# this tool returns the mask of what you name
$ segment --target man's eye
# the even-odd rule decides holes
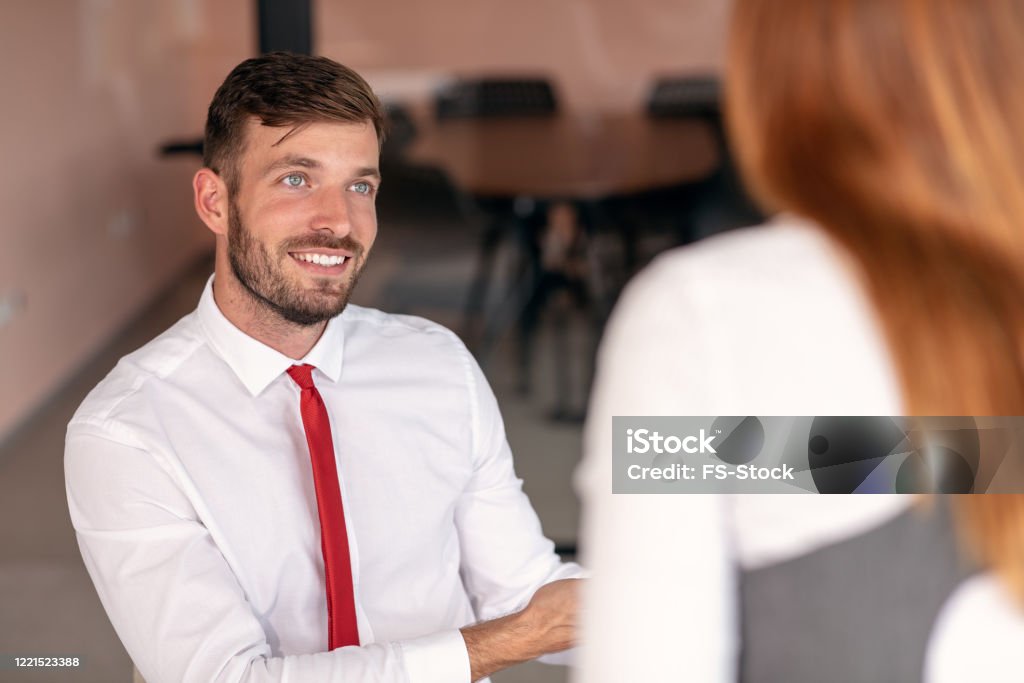
[[[300,174],[290,174],[283,179],[283,181],[287,186],[292,187],[300,187],[305,184],[305,178]]]
[[[360,181],[352,185],[352,189],[356,192],[362,194],[370,194],[372,191],[372,185],[366,182]]]

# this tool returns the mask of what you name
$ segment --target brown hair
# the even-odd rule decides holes
[[[242,62],[234,68],[217,91],[208,109],[204,143],[204,165],[223,176],[231,192],[237,191],[237,161],[245,146],[244,133],[248,119],[256,116],[263,125],[281,127],[318,121],[369,122],[374,126],[379,144],[384,141],[384,109],[365,80],[352,70],[328,58],[281,52],[272,52]]]
[[[767,208],[789,210],[812,219],[854,256],[884,332],[903,387],[907,415],[1024,415],[1024,229],[1024,138],[1020,129],[1024,113],[1024,3],[1007,0],[736,0],[726,87],[729,129],[747,180]],[[1024,496],[987,494],[958,497],[969,542],[1024,603]]]

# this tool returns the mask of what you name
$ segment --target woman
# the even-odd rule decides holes
[[[586,435],[586,458],[577,478],[584,499],[583,558],[595,575],[586,592],[581,681],[797,681],[1007,680],[1021,674],[1017,663],[1024,640],[1024,503],[1018,495],[966,495],[908,509],[913,501],[899,496],[612,496],[609,418],[619,415],[1024,415],[1024,3],[1009,0],[736,0],[726,85],[728,124],[745,177],[765,207],[781,214],[770,226],[732,233],[662,257],[627,289],[605,337]],[[949,543],[947,506],[962,523],[957,547]]]

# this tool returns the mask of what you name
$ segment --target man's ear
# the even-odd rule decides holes
[[[197,171],[193,179],[194,203],[197,214],[212,232],[218,235],[226,235],[228,230],[228,213],[229,205],[226,185],[222,178],[210,168],[205,167]]]

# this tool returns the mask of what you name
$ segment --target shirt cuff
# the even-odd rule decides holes
[[[574,647],[566,650],[541,656],[537,661],[548,665],[565,666],[575,666],[579,658],[579,647]]]
[[[471,675],[468,651],[461,633],[458,628],[422,637],[400,642],[405,666],[410,683],[471,683]]]

